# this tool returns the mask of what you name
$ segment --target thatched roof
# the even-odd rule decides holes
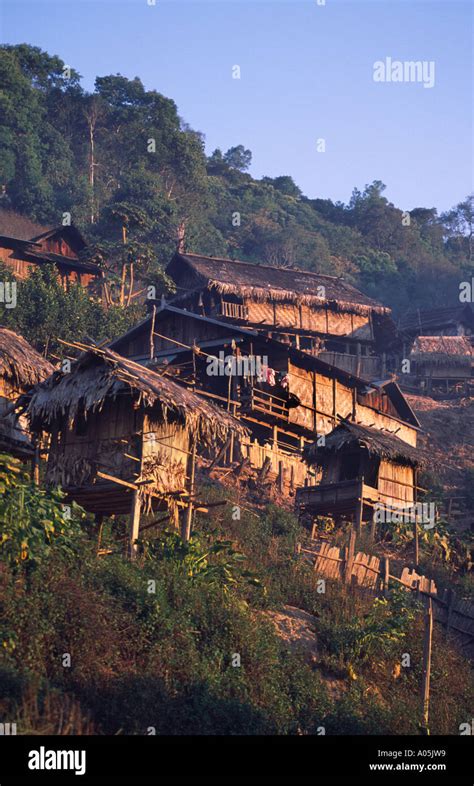
[[[4,209],[0,209],[0,235],[15,238],[19,240],[31,240],[52,228],[40,224],[14,211]]]
[[[417,309],[406,313],[400,318],[398,326],[400,331],[415,334],[426,335],[424,334],[445,328],[454,328],[460,323],[470,327],[474,327],[474,314],[470,304],[466,304],[450,307],[441,307],[429,309]]]
[[[364,314],[372,312],[379,313],[389,313],[389,309],[361,292],[351,285],[337,277],[304,271],[294,268],[283,268],[257,264],[242,261],[191,254],[182,254],[176,253],[165,271],[173,278],[180,288],[190,289],[200,286],[206,286],[224,295],[228,294],[260,301],[274,300],[310,305],[326,305],[335,310]],[[320,287],[324,287],[325,296],[321,297]]]
[[[56,372],[34,390],[26,410],[33,429],[49,430],[54,423],[66,419],[71,425],[79,412],[100,411],[106,399],[114,398],[128,392],[157,422],[177,422],[189,427],[199,441],[209,446],[226,439],[231,430],[243,434],[247,433],[246,429],[231,415],[182,387],[168,377],[161,375],[106,348],[91,347],[73,365],[69,373]]]
[[[474,354],[469,338],[462,336],[420,336],[415,340],[410,354],[410,358],[420,364],[427,364],[441,366],[455,366],[470,367],[474,359]]]
[[[54,370],[52,365],[44,358],[20,335],[4,327],[0,327],[0,376],[8,380],[10,384],[16,388],[26,390],[47,378]]]
[[[394,434],[384,430],[376,429],[345,420],[325,437],[325,446],[319,445],[315,442],[307,446],[303,452],[304,459],[310,465],[321,465],[327,461],[328,455],[356,446],[364,448],[370,453],[384,459],[390,460],[395,463],[416,466],[424,463],[424,456],[419,450],[406,443]]]

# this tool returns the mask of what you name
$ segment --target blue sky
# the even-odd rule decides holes
[[[153,7],[143,0],[2,0],[2,43],[31,43],[59,56],[83,75],[83,87],[92,90],[95,76],[119,73],[131,78],[139,75],[147,89],[155,89],[174,99],[183,119],[206,136],[206,151],[243,144],[253,152],[252,176],[290,174],[306,195],[348,202],[352,189],[378,179],[387,184],[387,197],[404,209],[422,206],[446,209],[463,199],[473,188],[472,155],[472,6],[470,2],[418,0],[327,0],[323,7],[315,0],[238,0],[157,0]],[[429,90],[419,83],[374,83],[373,63],[388,57],[398,60],[435,61],[435,86]],[[317,153],[317,139],[324,138],[327,152]],[[240,65],[241,79],[232,79],[232,66]]]

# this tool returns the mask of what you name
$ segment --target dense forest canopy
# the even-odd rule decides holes
[[[147,91],[138,77],[131,80],[119,75],[97,77],[92,95],[81,87],[79,74],[60,59],[30,45],[3,46],[0,51],[0,156],[1,206],[11,208],[43,223],[59,224],[67,211],[89,241],[88,257],[104,265],[112,279],[133,262],[135,277],[166,290],[171,285],[162,272],[181,238],[190,251],[341,275],[394,308],[396,315],[409,308],[458,302],[459,282],[473,273],[472,239],[474,204],[472,195],[440,216],[435,208],[416,208],[408,213],[390,203],[384,195],[385,186],[380,180],[353,191],[349,204],[305,197],[289,175],[256,180],[248,174],[252,153],[241,144],[206,157],[203,134],[193,130],[180,118],[175,102],[155,91]]]

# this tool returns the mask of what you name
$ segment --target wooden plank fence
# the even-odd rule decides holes
[[[434,621],[440,623],[445,629],[446,635],[455,639],[469,657],[474,657],[474,603],[457,597],[451,589],[439,594],[435,582],[407,567],[403,568],[400,577],[390,574],[389,558],[382,559],[360,552],[354,553],[355,533],[351,532],[350,544],[342,550],[326,541],[317,541],[312,549],[304,549],[298,543],[297,552],[314,565],[314,571],[319,575],[332,579],[339,580],[374,594],[387,593],[389,581],[394,581],[409,590],[416,592],[420,600],[426,606],[432,601]]]

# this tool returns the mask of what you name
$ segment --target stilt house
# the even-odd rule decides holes
[[[170,306],[164,306],[111,344],[111,348],[139,363],[167,371],[176,380],[200,396],[217,404],[240,419],[251,432],[242,442],[244,456],[257,472],[268,470],[270,477],[277,481],[282,492],[288,494],[308,482],[315,482],[314,474],[302,459],[303,448],[317,436],[329,434],[343,419],[350,418],[375,429],[388,429],[409,445],[415,446],[419,423],[397,384],[391,380],[371,383],[280,341],[263,336],[260,332]],[[232,462],[233,456],[229,453],[226,460]]]
[[[229,415],[176,383],[169,377],[155,372],[107,349],[91,347],[73,365],[69,373],[56,372],[34,390],[26,410],[33,431],[49,433],[51,438],[46,476],[47,483],[61,486],[68,495],[87,510],[100,516],[132,512],[138,506],[148,510],[167,507],[174,513],[182,500],[188,495],[188,475],[194,468],[190,462],[194,456],[206,450],[212,451],[233,432],[237,439],[245,434],[245,428]]]
[[[409,510],[417,500],[417,471],[423,462],[423,457],[420,451],[398,437],[396,433],[363,425],[350,420],[344,420],[321,441],[316,441],[305,448],[304,457],[308,464],[316,469],[318,484],[299,489],[297,493],[297,507],[300,513],[307,513],[313,517],[320,515],[338,518],[354,518],[359,532],[362,521],[371,521],[377,506],[381,510]]]
[[[410,364],[410,374],[406,381],[413,386],[418,392],[436,396],[444,395],[452,393],[470,394],[472,379],[472,371],[474,364],[474,351],[467,336],[458,335],[454,336],[420,336],[415,340],[409,356]]]
[[[53,372],[53,366],[38,353],[23,337],[4,327],[0,327],[0,451],[10,453],[18,458],[25,459],[32,458],[34,450],[27,427],[25,418],[16,414],[15,405],[18,397],[43,380]]]
[[[383,350],[395,336],[395,326],[390,317],[390,309],[362,293],[341,278],[295,269],[288,269],[193,254],[176,253],[165,271],[176,283],[178,295],[173,304],[200,314],[238,326],[254,329],[261,335],[276,339],[316,356],[347,371],[366,378],[379,378],[385,375]]]
[[[97,265],[79,260],[79,254],[85,247],[85,241],[78,229],[72,225],[68,226],[42,226],[15,212],[0,209],[0,263],[12,271],[17,279],[26,279],[36,267],[46,264],[53,264],[56,268],[59,279],[65,289],[71,282],[87,286],[92,282],[102,278],[102,271]]]

